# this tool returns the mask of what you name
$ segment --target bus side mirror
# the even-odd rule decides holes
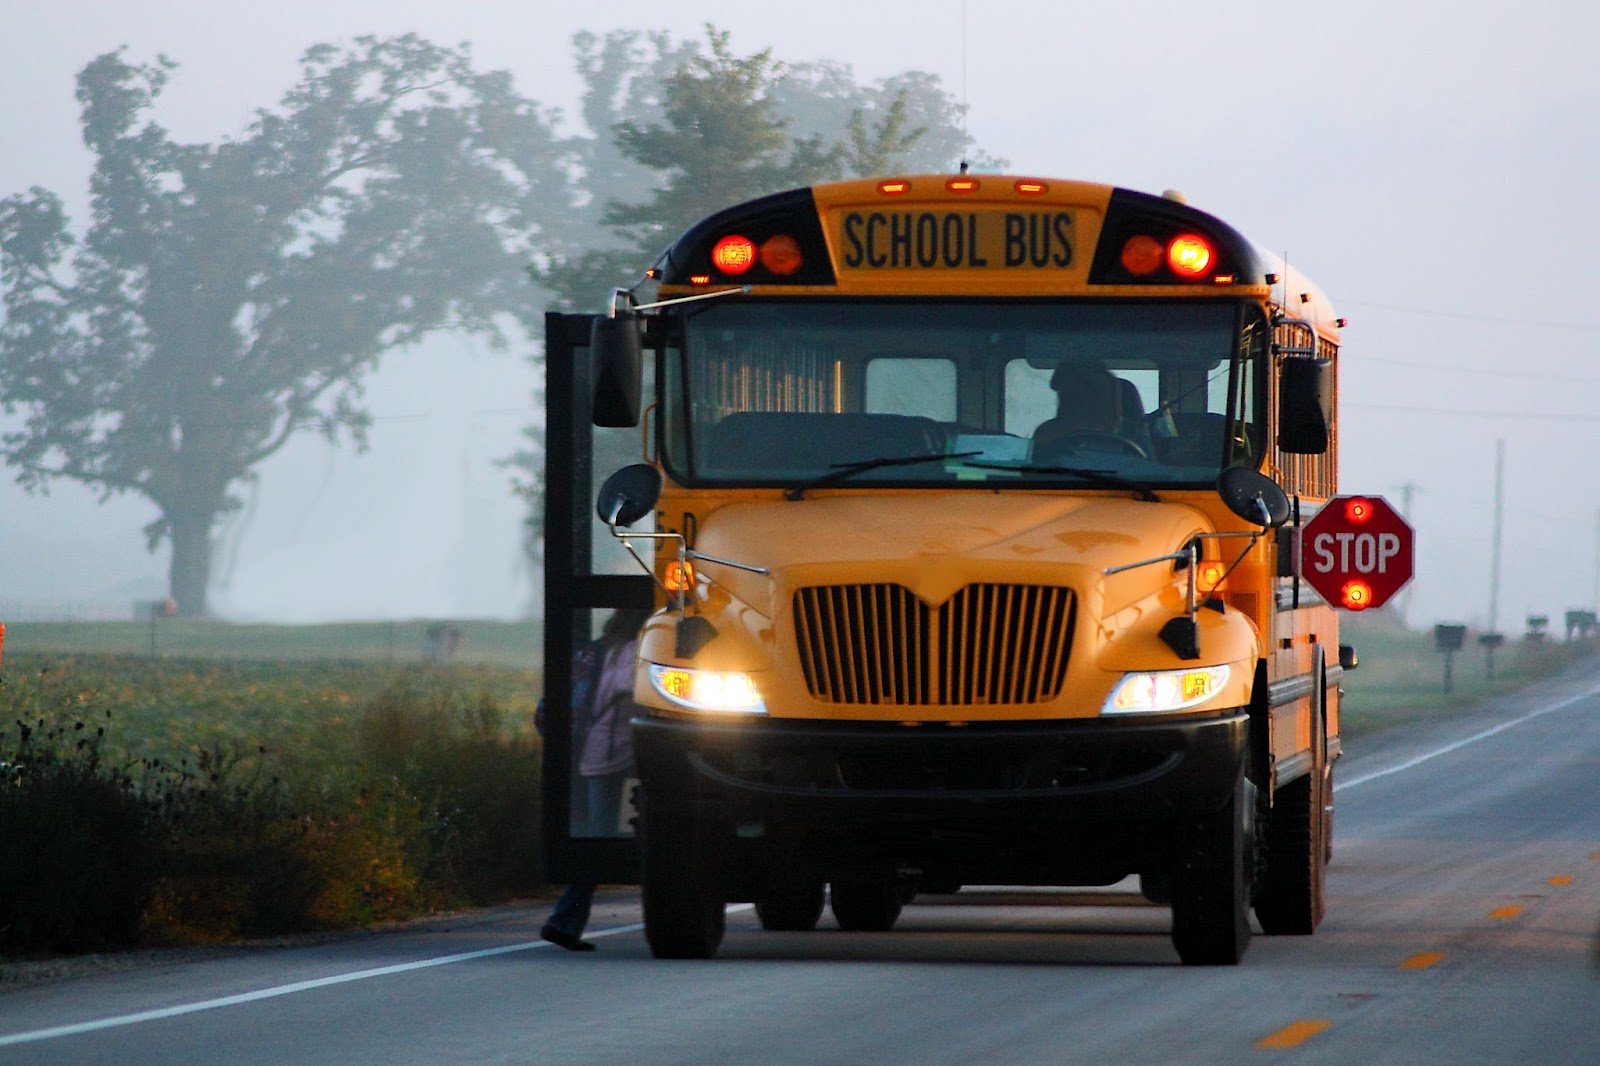
[[[1224,502],[1235,515],[1267,528],[1281,527],[1290,516],[1290,505],[1286,494],[1276,482],[1258,471],[1244,467],[1229,467],[1218,478],[1217,489]]]
[[[627,527],[653,511],[661,493],[663,482],[661,473],[653,465],[641,463],[621,468],[608,477],[601,487],[596,499],[596,508],[599,518],[611,526]]]
[[[642,320],[639,314],[618,310],[613,317],[596,316],[591,324],[590,343],[595,372],[592,408],[593,423],[597,426],[615,428],[637,427],[641,416],[642,373],[643,365]]]
[[[1284,360],[1279,368],[1279,404],[1280,418],[1278,446],[1284,452],[1296,454],[1325,454],[1330,446],[1332,417],[1333,367],[1331,359],[1292,357]]]

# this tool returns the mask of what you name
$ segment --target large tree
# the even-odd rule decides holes
[[[597,309],[613,287],[636,282],[670,240],[702,216],[738,201],[822,180],[891,172],[954,170],[964,158],[983,168],[1004,163],[976,150],[963,125],[964,109],[943,89],[938,76],[912,70],[866,85],[857,83],[849,67],[830,62],[789,64],[776,60],[770,48],[746,57],[735,54],[727,34],[707,25],[705,41],[676,41],[667,34],[614,31],[601,38],[584,32],[574,39],[578,70],[586,85],[579,112],[586,128],[570,140],[582,197],[577,214],[585,235],[547,249],[530,271],[564,309]],[[527,545],[536,556],[542,531],[543,428],[535,425],[526,431],[526,446],[506,461],[529,508]],[[610,455],[596,463],[601,470],[627,459]]]
[[[146,528],[152,550],[170,540],[170,593],[185,616],[204,614],[216,520],[237,504],[237,490],[257,465],[302,430],[366,443],[361,381],[383,352],[441,328],[481,331],[497,341],[507,311],[532,319],[524,265],[534,253],[562,256],[576,202],[551,115],[516,95],[506,74],[476,72],[466,46],[451,51],[410,36],[309,49],[300,80],[275,111],[260,110],[243,136],[210,144],[177,144],[150,115],[173,63],[131,64],[119,50],[91,61],[77,80],[84,141],[95,156],[89,226],[75,235],[59,197],[41,188],[0,201],[0,281],[4,286],[4,321],[0,325],[0,405],[26,420],[0,442],[21,483],[34,490],[62,478],[150,500],[160,516]]]

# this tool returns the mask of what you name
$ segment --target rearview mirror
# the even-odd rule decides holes
[[[640,422],[643,366],[642,319],[635,313],[617,311],[614,317],[596,317],[591,324],[590,346],[594,363],[593,421],[596,426],[618,428],[636,427]]]
[[[1290,514],[1290,505],[1286,494],[1276,482],[1258,471],[1244,467],[1229,467],[1218,478],[1217,489],[1224,502],[1235,515],[1268,528],[1276,528],[1286,522]]]
[[[1285,452],[1295,454],[1325,454],[1331,442],[1333,375],[1332,360],[1317,358],[1292,357],[1284,360],[1279,369],[1279,422],[1278,447]]]
[[[608,524],[627,527],[653,511],[661,493],[663,482],[662,475],[653,465],[640,463],[625,467],[611,474],[603,484],[597,496],[596,507],[599,518]]]

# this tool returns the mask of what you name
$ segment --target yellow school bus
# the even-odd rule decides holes
[[[550,315],[547,684],[560,691],[572,656],[604,609],[654,608],[637,639],[632,742],[639,786],[617,832],[586,836],[573,818],[581,735],[549,734],[546,839],[557,844],[553,871],[625,878],[635,823],[647,939],[657,957],[711,957],[720,947],[727,902],[751,901],[765,929],[814,929],[827,907],[845,930],[889,930],[910,897],[973,885],[1104,886],[1135,878],[1147,899],[1173,909],[1173,946],[1185,964],[1236,964],[1250,941],[1252,908],[1265,934],[1312,934],[1323,915],[1342,668],[1336,614],[1296,578],[1297,530],[1336,489],[1338,319],[1315,286],[1218,219],[1167,196],[1075,181],[961,173],[825,183],[726,208],[679,236],[635,289],[614,291],[603,315]],[[601,434],[622,434],[635,461],[612,473],[598,458]],[[600,573],[595,557],[630,549],[649,576]]]

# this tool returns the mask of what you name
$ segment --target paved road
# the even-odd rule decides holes
[[[541,911],[510,909],[314,946],[240,951],[0,992],[0,1063],[680,1063],[1420,1063],[1600,1063],[1600,662],[1453,722],[1373,737],[1339,763],[1337,851],[1327,920],[1315,938],[1257,938],[1241,968],[1184,969],[1167,941],[1169,915],[1128,891],[1084,893],[976,890],[915,901],[892,934],[764,934],[747,907],[734,910],[718,961],[653,962],[642,940],[636,896],[622,892],[596,906],[597,953],[575,957],[536,941]]]

